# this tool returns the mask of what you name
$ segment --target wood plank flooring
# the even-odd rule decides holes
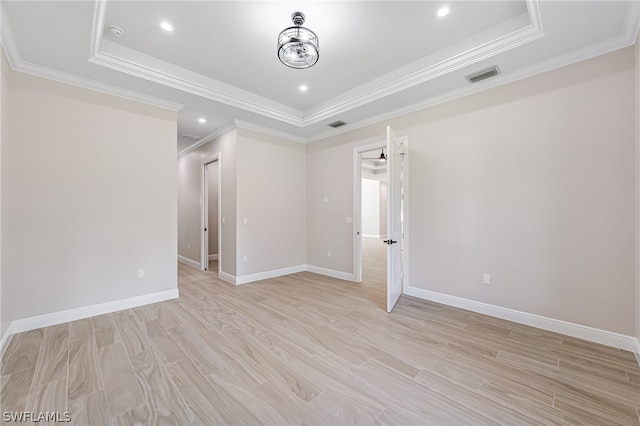
[[[309,273],[301,273],[236,287],[216,279],[216,270],[201,271],[179,264],[179,299],[26,332],[14,336],[1,362],[0,412],[70,412],[72,424],[87,425],[173,424],[177,425],[262,424],[490,425],[503,424],[640,425],[640,367],[632,353],[434,303],[403,296],[392,314],[385,313],[384,246],[376,240],[364,239],[363,283],[356,284]]]

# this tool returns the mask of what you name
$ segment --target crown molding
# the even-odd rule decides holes
[[[85,78],[72,74],[64,72],[23,61],[12,67],[14,71],[19,72],[89,90],[157,107],[175,112],[180,111],[184,106],[182,104],[147,95],[137,92],[102,83],[94,80]]]

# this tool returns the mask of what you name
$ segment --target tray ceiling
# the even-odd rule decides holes
[[[352,1],[271,2],[267,1],[82,1],[66,2],[2,1],[2,41],[13,69],[157,105],[178,111],[178,133],[190,136],[177,139],[179,152],[235,126],[254,129],[301,142],[311,142],[345,131],[592,57],[634,44],[637,35],[640,8],[638,1],[504,1]],[[306,13],[305,25],[317,33],[320,41],[320,59],[314,67],[302,70],[287,68],[276,58],[276,35],[291,23],[290,14],[298,10]],[[464,76],[496,64],[501,74],[471,85]],[[326,125],[339,120],[348,123],[336,130]],[[445,5],[451,10],[447,16],[437,17],[438,10]],[[114,25],[124,32],[119,37],[108,30]],[[174,31],[164,31],[159,25],[169,21]]]

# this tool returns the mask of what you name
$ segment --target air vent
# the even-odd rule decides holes
[[[187,134],[183,134],[185,133],[178,135],[178,139],[186,139],[197,140],[201,137],[195,135]]]
[[[342,121],[338,120],[338,121],[333,122],[327,125],[334,128],[337,128],[345,125],[348,124]]]
[[[465,76],[465,79],[471,84],[496,76],[501,73],[500,69],[495,65],[490,67],[474,73]]]

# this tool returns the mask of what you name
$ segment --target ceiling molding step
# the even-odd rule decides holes
[[[97,54],[100,50],[100,46],[104,29],[105,12],[106,8],[107,0],[97,0],[94,10],[94,17],[92,27],[91,35],[90,54],[90,58]]]
[[[216,80],[183,70],[185,74],[189,73],[194,75],[187,77],[176,75],[179,67],[172,66],[174,72],[165,72],[157,66],[148,66],[112,53],[101,50],[106,0],[96,2],[89,62],[102,66],[159,84],[219,102],[299,127],[305,127],[425,82],[537,39],[544,36],[538,9],[538,0],[526,0],[530,21],[529,25],[470,50],[456,55],[446,60],[385,84],[378,88],[342,101],[328,100],[326,108],[311,114],[296,110],[285,111],[284,107],[262,105],[266,102],[274,102],[264,98],[262,103],[249,99],[250,95],[238,93],[240,89],[227,85]],[[216,90],[213,86],[224,86],[224,90]],[[202,79],[202,83],[194,81],[198,77]]]
[[[168,110],[175,112],[179,111],[185,106],[181,104],[126,89],[121,88],[71,74],[23,61],[12,68],[15,71],[46,79],[55,81],[77,87],[98,92]]]
[[[1,29],[0,34],[2,46],[5,52],[6,57],[11,68],[14,69],[22,60],[13,32],[11,25],[6,16],[3,12],[0,20]],[[1,4],[0,9],[1,11]]]
[[[302,137],[268,127],[248,122],[241,120],[235,119],[234,122],[235,126],[240,129],[253,131],[295,142],[305,144],[307,141],[307,139]]]
[[[533,27],[537,29],[541,32],[544,33],[542,24],[541,15],[539,8],[539,0],[525,0],[527,7],[527,11],[529,16],[530,22]]]
[[[28,62],[23,60],[17,47],[11,26],[5,13],[1,17],[1,29],[2,47],[6,55],[9,65],[13,71],[28,74],[37,77],[55,81],[77,87],[98,92],[176,112],[180,111],[184,106],[182,104],[147,95],[134,91],[124,89],[50,68]]]
[[[180,77],[107,53],[100,51],[89,58],[88,62],[165,86],[241,109],[302,128],[302,119],[295,115],[272,107],[268,107],[246,99],[218,90],[206,85]],[[225,84],[202,76],[203,79],[212,81],[219,85]]]
[[[420,84],[491,57],[538,39],[544,36],[539,16],[535,19],[530,20],[535,23],[495,39],[489,42],[454,56],[448,59],[396,80],[337,104],[328,107],[319,112],[303,117],[303,127],[320,122],[329,118]],[[533,1],[535,7],[531,10],[538,11],[537,1]],[[530,12],[530,16],[537,14]]]
[[[460,89],[416,103],[362,120],[350,123],[346,126],[310,137],[306,139],[307,143],[312,143],[324,140],[338,135],[416,112],[504,85],[587,60],[634,45],[634,38],[627,38],[628,33],[616,40],[603,43],[594,48],[590,48],[555,58],[523,69],[515,73],[509,74],[501,74],[498,78],[485,81],[481,84],[464,86]]]
[[[264,105],[262,103],[276,103],[271,100],[247,93],[242,96],[233,92],[243,92],[242,90],[214,79],[198,75],[207,85],[197,82],[192,78],[185,78],[162,70],[156,67],[148,66],[116,55],[102,50],[104,26],[106,10],[106,0],[96,1],[93,23],[89,62],[159,84],[239,108],[290,124],[300,127],[302,126],[302,112],[282,105],[278,108]],[[181,67],[166,64],[176,71]],[[215,90],[215,85],[225,90]],[[184,69],[185,73],[197,74]]]
[[[624,26],[624,38],[630,40],[633,45],[637,40],[638,34],[640,31],[640,2],[636,1],[630,1],[629,4],[628,11],[626,15],[626,20]]]
[[[93,20],[82,25],[91,25],[89,58],[90,63],[223,104],[267,118],[267,126],[233,119],[240,116],[239,111],[226,117],[226,122],[211,133],[177,154],[182,155],[234,128],[245,129],[300,143],[310,143],[326,139],[364,127],[381,123],[395,118],[585,60],[633,45],[637,41],[640,30],[640,1],[631,0],[626,7],[626,13],[616,28],[616,36],[594,45],[553,58],[472,86],[460,87],[454,91],[360,119],[349,120],[349,125],[333,130],[320,125],[324,120],[334,120],[342,114],[379,100],[526,44],[545,37],[540,10],[540,0],[525,0],[527,11],[508,21],[508,25],[494,27],[479,38],[484,43],[472,47],[467,43],[455,44],[435,55],[426,57],[374,79],[303,111],[222,82],[137,51],[113,41],[104,30],[109,0],[95,0],[92,18],[88,8],[85,17]],[[18,47],[14,32],[5,11],[0,8],[0,45],[12,70],[173,111],[180,111],[184,106],[178,103],[140,93],[26,61]],[[283,127],[277,123],[286,123],[294,133],[308,134],[318,132],[313,136],[304,137],[266,126]],[[551,38],[553,22],[547,22]],[[82,62],[87,58],[83,53]]]
[[[180,157],[197,148],[232,130],[236,129],[236,125],[234,121],[231,121],[226,123],[214,130],[214,131],[203,137],[193,144],[188,147],[177,153],[177,157]]]

